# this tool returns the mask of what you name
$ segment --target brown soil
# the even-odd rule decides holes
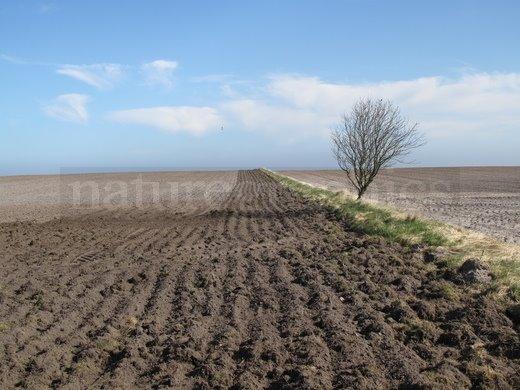
[[[446,268],[441,259],[425,261],[422,252],[350,232],[347,222],[287,190],[260,171],[240,171],[232,191],[203,212],[183,214],[156,208],[99,211],[38,223],[24,222],[0,224],[0,388],[71,388],[317,388],[520,388],[520,340],[517,328],[505,314],[505,308],[490,298],[485,285],[465,285],[457,273]]]

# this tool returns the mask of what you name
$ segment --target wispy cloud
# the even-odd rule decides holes
[[[373,96],[391,99],[402,103],[415,110],[426,111],[437,110],[458,112],[462,111],[468,114],[475,114],[483,111],[508,111],[519,106],[520,101],[514,98],[520,95],[520,74],[516,73],[502,74],[475,73],[465,75],[456,79],[451,79],[440,77],[427,77],[409,80],[361,84],[338,84],[325,82],[316,77],[299,77],[283,75],[272,78],[268,86],[270,94],[298,107],[303,107],[334,111],[346,109],[356,100],[363,96]]]
[[[189,80],[195,83],[223,83],[225,82],[228,83],[236,80],[232,74],[210,74],[206,75],[193,77]]]
[[[237,99],[225,102],[220,105],[220,109],[225,115],[228,123],[233,123],[235,127],[246,130],[271,133],[279,137],[285,134],[291,134],[298,133],[301,135],[307,135],[328,132],[327,126],[337,118],[310,110],[284,105],[277,104],[273,102],[251,99]]]
[[[266,133],[281,138],[293,139],[298,136],[309,137],[327,137],[331,129],[335,127],[342,114],[349,111],[354,102],[363,97],[385,98],[393,100],[411,120],[419,122],[422,130],[430,137],[457,137],[501,131],[517,131],[520,126],[520,73],[471,73],[452,79],[441,77],[427,77],[414,79],[372,83],[331,83],[316,77],[283,74],[271,76],[261,82],[247,83],[234,85],[232,93],[225,91],[227,79],[222,78],[220,98],[215,99],[213,107],[169,106],[116,111],[109,116],[118,122],[139,124],[174,133],[183,131],[199,135],[219,128],[224,121],[228,127],[240,130]],[[211,82],[219,82],[217,78],[210,78]]]
[[[57,73],[67,76],[86,83],[99,89],[110,89],[114,84],[120,80],[123,74],[123,70],[121,64],[105,63],[99,63],[101,64],[81,65],[62,65],[57,69]]]
[[[388,82],[366,83],[333,83],[324,81],[319,78],[284,74],[272,76],[254,92],[247,91],[222,103],[222,108],[231,119],[244,129],[264,130],[270,132],[278,129],[279,134],[286,132],[295,131],[301,134],[319,134],[326,135],[344,112],[348,111],[356,100],[367,96],[390,99],[401,106],[403,112],[414,121],[418,121],[422,129],[431,137],[447,137],[477,132],[514,131],[520,127],[520,73],[470,73],[454,79],[439,77],[429,77]]]
[[[173,85],[173,74],[174,70],[178,67],[178,63],[175,61],[160,59],[142,65],[142,71],[144,75],[145,79],[145,83],[151,85],[159,85],[170,89]]]
[[[86,123],[88,120],[88,112],[86,106],[89,100],[88,95],[76,94],[63,94],[58,96],[51,102],[43,106],[43,112],[48,116],[58,120],[79,123]]]
[[[0,60],[19,65],[39,66],[55,68],[57,73],[80,81],[97,88],[104,90],[112,88],[122,79],[125,74],[131,75],[134,80],[137,76],[142,78],[145,85],[157,85],[170,88],[174,85],[174,72],[178,67],[178,62],[169,60],[161,59],[139,65],[124,65],[116,63],[74,64],[60,64],[28,60],[16,56],[0,53]]]
[[[218,129],[220,121],[225,121],[231,127],[242,130],[282,134],[326,136],[336,124],[342,114],[349,110],[354,102],[362,97],[386,98],[394,101],[411,120],[419,122],[422,130],[430,137],[459,137],[477,133],[514,132],[520,128],[520,73],[485,73],[466,67],[458,77],[433,76],[410,79],[364,83],[342,83],[326,81],[318,77],[290,74],[277,74],[254,80],[243,80],[229,74],[211,74],[187,79],[193,83],[211,83],[202,87],[211,107],[171,106],[118,111],[114,115],[118,120],[150,126],[172,132],[185,131],[195,134],[201,134],[213,127]],[[160,59],[140,65],[125,65],[110,63],[84,65],[41,63],[6,54],[0,54],[0,59],[14,64],[45,66],[55,68],[57,73],[80,81],[99,89],[110,89],[128,73],[134,81],[136,76],[143,78],[145,83],[169,88],[173,86],[178,62]]]
[[[52,2],[46,2],[40,4],[37,9],[39,13],[45,14],[50,13],[56,10],[57,8],[56,4]]]
[[[200,135],[218,129],[222,121],[217,110],[211,107],[179,106],[165,106],[161,107],[141,108],[116,111],[109,114],[109,119],[121,123],[134,124],[156,128],[170,133],[186,132],[195,135]]]
[[[24,65],[29,64],[29,62],[21,58],[4,54],[0,54],[0,59],[11,63],[14,64]]]
[[[130,66],[125,66],[115,63],[100,63],[84,65],[68,64],[61,64],[29,60],[15,56],[1,53],[0,59],[18,65],[37,66],[55,68],[57,73],[83,82],[99,89],[109,89],[123,78],[125,68],[133,68]]]

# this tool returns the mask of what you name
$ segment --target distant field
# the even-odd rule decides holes
[[[369,199],[386,203],[403,211],[478,231],[508,242],[520,242],[520,167],[467,167],[463,168],[412,168],[386,169],[377,179],[366,196]],[[278,172],[300,181],[332,190],[352,190],[348,183],[344,172],[332,170],[296,171],[280,171]]]
[[[236,183],[237,171],[185,172],[178,172],[108,173],[61,175],[0,177],[0,222],[31,221],[43,222],[57,217],[74,215],[97,210],[124,210],[139,207],[154,207],[161,206],[175,212],[191,214],[204,211],[222,196],[227,196]]]

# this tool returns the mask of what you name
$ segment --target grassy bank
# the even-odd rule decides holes
[[[442,249],[448,262],[454,266],[458,266],[465,260],[469,258],[476,258],[488,262],[497,278],[496,288],[499,294],[506,293],[516,300],[520,302],[520,246],[502,243],[478,233],[439,222],[427,220],[407,215],[399,211],[370,204],[356,200],[342,192],[336,192],[316,187],[273,172],[269,170],[263,170],[268,174],[282,184],[306,198],[319,203],[334,210],[349,220],[353,230],[369,235],[380,236],[392,241],[398,242],[406,246],[421,244],[434,248]]]

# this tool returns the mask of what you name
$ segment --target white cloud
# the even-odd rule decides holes
[[[64,94],[58,96],[51,102],[43,107],[43,112],[50,117],[63,121],[82,123],[86,123],[88,120],[88,114],[86,106],[89,100],[88,96],[80,94]]]
[[[305,109],[274,104],[259,100],[249,99],[240,99],[226,102],[221,105],[222,112],[224,112],[229,122],[242,129],[256,131],[262,131],[279,134],[296,132],[307,135],[315,133],[320,133],[327,132],[327,124],[334,120],[335,118]]]
[[[261,90],[265,91],[261,98],[249,99],[245,96],[227,102],[223,105],[231,115],[245,128],[270,130],[277,129],[281,132],[295,130],[305,133],[327,134],[344,112],[349,111],[354,102],[363,97],[385,98],[390,99],[400,106],[403,112],[410,120],[419,122],[421,129],[431,136],[445,136],[456,134],[466,134],[474,132],[514,131],[520,122],[520,73],[473,73],[454,79],[439,77],[429,77],[399,81],[355,84],[326,82],[316,77],[308,77],[289,75],[279,75],[271,77]]]
[[[136,124],[146,126],[157,128],[164,131],[173,133],[182,132],[187,132],[197,136],[218,129],[223,122],[218,112],[215,108],[209,107],[180,106],[165,106],[163,107],[157,107],[122,110],[113,112],[108,116],[111,120],[122,123]]]
[[[343,113],[349,111],[353,103],[362,97],[387,98],[395,102],[409,119],[420,124],[420,129],[430,137],[452,138],[476,134],[485,135],[497,132],[518,132],[520,127],[520,73],[481,73],[467,73],[454,79],[436,76],[405,80],[364,83],[340,83],[328,82],[316,77],[281,74],[259,81],[230,84],[227,76],[212,76],[200,80],[200,82],[216,82],[221,96],[211,107],[170,106],[114,111],[110,116],[115,121],[149,126],[170,132],[186,132],[199,135],[219,128],[224,121],[230,129],[263,132],[290,139],[300,136],[312,136],[327,137],[331,128],[335,126]],[[112,70],[108,64],[84,66],[62,66],[59,71],[101,88],[111,84],[121,73],[117,64]],[[171,87],[173,73],[177,66],[175,61],[158,60],[142,66],[149,83]],[[45,109],[50,116],[72,118],[76,121],[86,121],[85,102],[59,97],[54,104]]]
[[[108,89],[121,79],[123,73],[122,66],[118,64],[102,63],[104,64],[78,65],[61,65],[56,72],[59,74],[65,75],[86,83],[99,89]]]
[[[462,111],[469,114],[481,113],[483,109],[488,112],[507,111],[518,107],[518,97],[520,93],[520,74],[492,74],[483,73],[466,75],[458,79],[449,79],[441,77],[430,77],[401,81],[366,84],[335,84],[327,83],[315,78],[278,78],[272,82],[270,88],[274,94],[282,97],[295,104],[305,107],[309,106],[334,109],[340,109],[345,106],[350,106],[353,101],[363,96],[373,96],[391,99],[406,105],[415,110],[426,111],[437,110],[458,112]]]
[[[176,61],[162,60],[156,60],[149,63],[142,64],[142,70],[144,74],[145,78],[145,82],[150,85],[160,85],[170,89],[173,85],[173,74],[174,70],[178,67],[178,63]]]

